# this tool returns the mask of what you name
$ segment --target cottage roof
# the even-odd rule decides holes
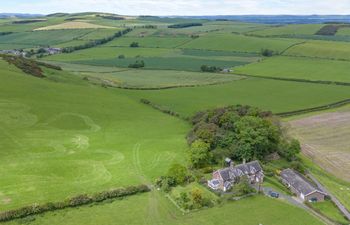
[[[300,174],[291,169],[286,169],[281,172],[281,177],[295,189],[299,192],[303,194],[305,196],[309,195],[315,192],[319,192],[324,193],[315,187],[305,178]]]
[[[245,164],[242,164],[232,167],[225,168],[218,171],[219,172],[221,177],[224,181],[228,181],[233,180],[237,177],[241,177],[245,175],[249,175],[256,174],[263,171],[258,161],[253,161]]]

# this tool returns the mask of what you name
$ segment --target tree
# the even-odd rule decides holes
[[[272,152],[277,150],[277,146],[279,142],[279,138],[278,129],[269,121],[258,117],[248,116],[243,116],[240,120],[236,122],[236,149],[235,154],[237,158],[242,159],[250,160],[258,158],[258,159],[262,159],[268,154]]]
[[[190,148],[190,161],[193,167],[195,168],[199,168],[207,164],[211,159],[212,155],[210,152],[210,145],[201,140],[195,140],[197,141],[193,142]]]
[[[280,144],[278,154],[283,157],[289,161],[293,161],[295,160],[298,153],[300,153],[301,149],[300,143],[298,140],[294,139],[293,139],[290,141],[283,140]]]
[[[132,42],[130,45],[130,47],[136,48],[139,47],[139,43],[137,42]]]
[[[262,49],[261,51],[261,55],[265,56],[266,57],[270,57],[274,55],[276,53],[272,50],[268,49]]]
[[[173,164],[169,169],[167,175],[170,178],[175,179],[173,180],[177,183],[175,184],[181,184],[185,183],[188,179],[189,175],[187,168],[182,165],[178,164]]]
[[[248,194],[254,192],[254,189],[250,186],[249,181],[247,176],[242,176],[244,177],[241,177],[238,183],[234,185],[233,190],[235,196],[239,196]]]

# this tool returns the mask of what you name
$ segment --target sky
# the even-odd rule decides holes
[[[67,13],[92,11],[97,12],[107,12],[125,15],[236,15],[259,14],[274,15],[279,14],[302,15],[318,14],[323,15],[337,14],[350,15],[350,0],[0,0],[0,12],[13,13],[35,13],[46,14],[58,12],[69,12]]]

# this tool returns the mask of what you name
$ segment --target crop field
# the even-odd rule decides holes
[[[130,95],[140,98],[145,98],[154,103],[176,112],[184,116],[191,116],[198,111],[227,105],[244,104],[259,107],[263,109],[270,110],[275,113],[291,111],[323,105],[333,102],[340,101],[349,98],[349,87],[317,84],[303,83],[271,80],[254,78],[251,78],[226,84],[204,87],[186,88],[165,90],[153,91],[148,91],[143,93],[131,91]]]
[[[78,29],[100,29],[113,28],[113,27],[98,25],[90,23],[84,22],[75,21],[73,22],[67,22],[60,24],[43,27],[42,27],[35,29],[36,31],[43,30],[53,30]]]
[[[350,36],[350,28],[342,28],[341,30],[340,28],[336,34],[338,36],[342,36],[342,35],[346,36]]]
[[[61,31],[55,30],[57,31],[43,31],[27,32],[15,33],[3,36],[0,36],[0,44],[17,45],[17,44],[22,45],[26,45],[34,47],[35,46],[43,46],[59,44],[77,39],[87,34],[93,30],[69,30]]]
[[[278,26],[269,28],[256,31],[250,32],[248,34],[260,36],[272,36],[291,35],[314,35],[320,28],[324,26],[323,24],[305,24],[301,25],[297,24],[292,24],[294,25],[290,25]]]
[[[334,175],[345,180],[350,181],[350,151],[349,146],[350,142],[348,138],[350,134],[350,109],[339,111],[326,113],[319,115],[315,115],[290,121],[291,131],[302,143],[304,153],[309,156]]]
[[[174,48],[182,45],[192,40],[190,39],[192,38],[179,38],[159,37],[141,37],[139,38],[122,38],[116,39],[112,41],[105,45],[103,46],[125,47],[129,47],[131,43],[136,42],[138,43],[140,47],[144,47],[165,48]]]
[[[255,37],[251,37],[242,35],[228,34],[210,34],[196,39],[182,46],[182,48],[195,49],[217,50],[226,51],[249,52],[257,53],[261,51],[261,49],[271,49],[280,52],[293,45],[302,41],[297,40],[285,39],[268,39]]]
[[[243,77],[227,74],[223,74],[201,73],[178,71],[162,70],[147,70],[143,71],[137,70],[126,70],[128,71],[123,71],[108,73],[79,72],[78,75],[88,77],[92,82],[101,83],[115,87],[142,88],[163,88],[170,87],[193,86],[207,85],[211,84],[224,83],[236,80],[243,79]]]
[[[0,60],[1,91],[0,96],[0,133],[1,141],[0,145],[2,162],[0,166],[0,211],[34,203],[40,203],[60,200],[72,195],[80,193],[88,193],[126,185],[142,183],[146,179],[152,180],[161,175],[173,161],[183,163],[186,146],[185,134],[188,128],[187,124],[174,118],[167,116],[125,96],[102,88],[91,88],[87,85],[52,82],[48,80],[40,80],[22,73]],[[138,126],[132,126],[136,122]]]
[[[200,224],[207,225],[215,224],[219,220],[221,225],[235,225],[258,224],[281,225],[293,225],[297,224],[318,225],[324,224],[306,212],[301,209],[283,202],[262,196],[253,197],[234,202],[228,202],[221,206],[203,210],[184,215],[164,197],[159,195],[159,193],[149,193],[130,197],[110,203],[106,203],[90,207],[83,207],[67,210],[63,210],[53,213],[48,213],[43,216],[37,217],[30,224],[36,225],[49,223],[53,225],[65,224],[68,225],[93,225],[98,224],[102,225],[115,224],[128,224],[132,225],[151,224],[188,225]],[[9,223],[3,223],[6,225],[13,225],[26,221],[24,220],[20,220]],[[284,219],[288,216],[288,220]]]
[[[328,81],[345,82],[350,83],[350,62],[344,61],[330,60],[309,58],[297,57],[292,57],[280,56],[266,59],[260,62],[246,65],[241,67],[238,67],[233,71],[237,74],[244,74],[258,76],[273,77],[280,78],[297,79],[317,81]]]
[[[345,42],[325,41],[307,41],[307,42],[303,44],[297,45],[287,50],[284,54],[284,55],[295,56],[299,56],[319,58],[329,59],[350,60],[350,47],[349,43]]]

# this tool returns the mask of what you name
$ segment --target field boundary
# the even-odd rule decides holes
[[[159,111],[165,114],[167,114],[174,117],[179,118],[183,120],[188,122],[190,118],[182,116],[178,113],[165,108],[150,101],[151,100],[144,99],[140,99],[140,102],[153,108],[154,109]]]
[[[0,222],[10,221],[16,219],[24,218],[29,216],[41,214],[46,212],[59,210],[67,208],[72,208],[80,206],[85,205],[102,202],[109,199],[115,199],[133,195],[140,193],[150,192],[152,190],[146,185],[142,184],[137,186],[130,186],[123,188],[113,189],[96,193],[89,195],[85,194],[77,195],[63,201],[57,202],[51,202],[40,204],[35,204],[12,210],[0,212]]]
[[[267,79],[277,80],[286,81],[297,82],[306,83],[325,84],[331,85],[350,86],[350,83],[346,82],[333,81],[319,80],[313,80],[294,78],[290,78],[274,77],[266,76],[252,75],[241,73],[234,73],[232,74],[237,75],[249,77]]]
[[[278,113],[274,114],[281,117],[287,117],[299,115],[308,113],[313,112],[328,110],[330,109],[337,108],[350,104],[350,99],[347,99],[333,103],[316,107],[309,108],[292,111],[286,112]]]

